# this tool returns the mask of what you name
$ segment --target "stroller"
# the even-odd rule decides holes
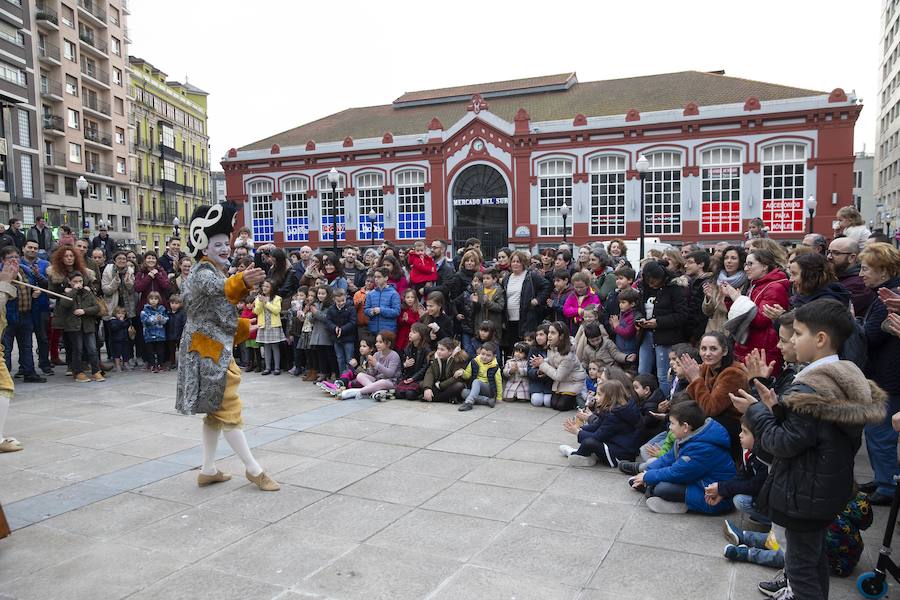
[[[900,582],[900,567],[891,559],[891,544],[900,508],[900,477],[895,476],[894,481],[899,484],[895,487],[895,492],[882,544],[874,570],[861,574],[857,580],[857,589],[861,596],[868,599],[880,599],[888,593],[888,584],[886,578],[888,572],[896,581]]]

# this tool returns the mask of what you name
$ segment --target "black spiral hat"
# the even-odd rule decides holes
[[[232,235],[238,210],[238,206],[231,201],[211,205],[204,205],[195,209],[190,219],[187,242],[187,251],[193,258],[197,259],[201,251],[207,248],[210,237],[220,234]]]

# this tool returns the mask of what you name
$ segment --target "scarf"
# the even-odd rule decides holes
[[[717,284],[721,284],[726,282],[736,289],[741,290],[748,280],[746,273],[742,270],[739,271],[732,276],[728,276],[724,269],[723,269],[718,273]]]
[[[326,280],[330,283],[331,283],[337,278],[338,274],[337,270],[336,270],[332,272],[323,271],[323,274]]]

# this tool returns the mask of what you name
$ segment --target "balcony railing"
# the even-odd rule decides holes
[[[82,61],[81,66],[81,72],[89,77],[104,84],[109,85],[109,73],[101,69],[90,63]]]
[[[53,60],[59,62],[60,60],[60,48],[52,43],[45,41],[43,44],[38,46],[38,54],[39,58],[44,59]]]
[[[95,35],[83,30],[84,31],[79,32],[79,39],[100,52],[107,55],[107,46],[101,41],[95,37]]]
[[[100,21],[106,24],[107,17],[106,13],[96,4],[90,0],[78,0],[78,6],[86,11]]]
[[[156,187],[161,183],[155,177],[144,175],[141,182],[145,185]]]
[[[40,92],[42,96],[51,96],[62,97],[62,86],[60,82],[49,78],[43,78],[40,82]]]
[[[113,166],[112,164],[99,161],[93,162],[85,162],[85,172],[107,177],[113,177]]]
[[[112,146],[112,140],[110,132],[103,131],[97,128],[84,128],[84,135],[85,139],[93,142],[107,146]]]
[[[63,117],[52,115],[43,115],[43,129],[51,130],[55,130],[61,132],[65,132],[65,125]]]
[[[58,26],[59,22],[58,15],[54,10],[49,8],[42,2],[38,2],[36,5],[36,21],[46,21]]]
[[[66,168],[66,157],[65,153],[52,151],[53,152],[45,152],[44,155],[47,166],[53,167]]]
[[[182,160],[182,154],[174,148],[161,143],[158,147],[159,150],[164,157],[171,158],[178,160]]]
[[[96,97],[90,96],[85,96],[83,99],[83,106],[94,111],[101,113],[108,116],[111,114],[111,108],[109,103],[98,100]]]
[[[129,176],[129,181],[133,183],[140,183],[141,181],[141,177],[139,174],[132,172]]]

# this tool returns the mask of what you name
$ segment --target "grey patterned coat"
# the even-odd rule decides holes
[[[220,408],[226,385],[226,372],[233,359],[232,350],[234,344],[246,339],[249,333],[249,320],[238,318],[239,312],[236,305],[247,292],[241,273],[228,278],[210,261],[201,260],[192,269],[182,291],[186,323],[179,350],[176,410],[184,414],[192,414],[214,412]]]

